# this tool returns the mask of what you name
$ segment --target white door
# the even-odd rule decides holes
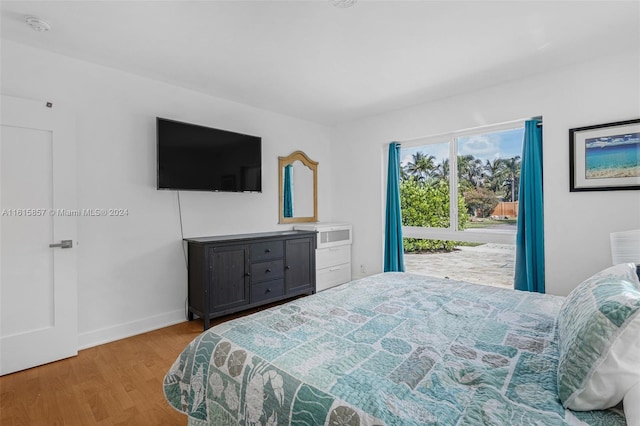
[[[10,373],[76,355],[77,350],[76,215],[75,144],[73,122],[70,115],[63,112],[55,105],[11,97],[1,96],[0,176],[0,236],[0,375]],[[72,248],[50,247],[50,244],[58,244],[63,240],[71,240]]]

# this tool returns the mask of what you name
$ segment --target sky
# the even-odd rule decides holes
[[[472,155],[477,158],[481,159],[484,164],[487,159],[492,160],[498,158],[511,158],[515,156],[522,156],[522,144],[524,133],[524,128],[467,136],[458,137],[458,155]],[[401,162],[403,166],[408,162],[412,161],[412,155],[419,151],[429,155],[436,157],[435,164],[441,163],[443,159],[448,158],[449,154],[449,149],[447,141],[426,146],[410,146],[401,148]]]
[[[612,146],[632,144],[640,144],[640,133],[632,133],[628,134],[613,135],[605,137],[593,138],[588,138],[585,140],[586,148],[594,148]]]

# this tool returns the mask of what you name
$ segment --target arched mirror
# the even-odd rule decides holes
[[[318,162],[311,160],[303,151],[296,151],[288,156],[279,158],[279,223],[317,222],[317,170]]]

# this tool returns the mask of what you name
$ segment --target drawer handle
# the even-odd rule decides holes
[[[330,268],[329,271],[332,272],[337,271],[341,269],[340,267],[332,267],[334,268]]]
[[[286,265],[285,268],[287,270],[291,269],[292,268],[288,265]]]
[[[250,272],[246,272],[245,275],[246,276],[248,277],[252,275],[251,274]]]
[[[265,249],[265,253],[270,253],[271,251],[271,249]]]
[[[267,288],[265,292],[266,293],[270,293],[272,290],[269,288]]]
[[[273,271],[269,268],[267,268],[265,272],[268,273]]]

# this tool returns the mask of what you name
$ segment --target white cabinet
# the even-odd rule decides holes
[[[300,224],[295,226],[295,229],[313,231],[317,231],[316,270],[316,290],[321,291],[334,286],[347,282],[351,280],[351,259],[352,225],[343,223],[319,223]]]

